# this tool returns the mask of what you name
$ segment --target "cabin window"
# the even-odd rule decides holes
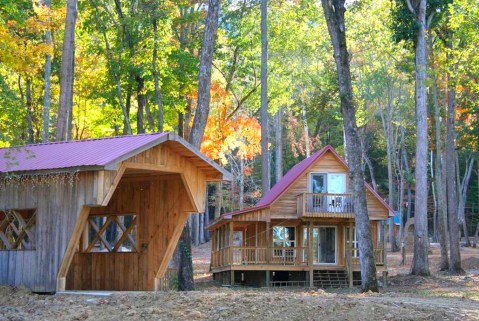
[[[346,193],[346,173],[311,173],[310,178],[310,189],[309,187],[311,193],[323,193],[338,194],[342,194]]]
[[[137,216],[134,214],[107,214],[103,215],[91,215],[88,219],[88,233],[87,246],[83,248],[83,252],[137,252]]]
[[[356,258],[359,257],[359,250],[357,238],[356,228],[354,227],[353,226],[353,231],[352,250],[352,257]],[[349,238],[349,227],[346,227],[345,230],[346,244],[347,248],[345,249],[349,248],[350,241]]]
[[[294,255],[293,250],[287,249],[285,248],[294,248],[296,243],[295,231],[295,227],[273,226],[273,241],[274,253],[273,251],[274,256],[289,256]]]
[[[10,210],[0,211],[0,250],[34,250],[36,245],[36,209],[16,209]]]

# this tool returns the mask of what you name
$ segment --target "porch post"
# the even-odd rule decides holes
[[[313,260],[314,262],[313,253],[313,221],[309,221],[308,232],[308,256],[309,276],[309,286],[312,287],[314,286],[314,279]]]
[[[231,221],[229,225],[229,248],[230,256],[229,254],[230,260],[230,264],[232,265],[234,264],[233,251],[233,221]]]
[[[348,268],[349,266],[348,270],[349,288],[353,287],[353,278],[352,259],[352,247],[354,235],[353,230],[353,223],[349,221],[349,236],[348,234],[349,243],[346,248],[347,252]]]
[[[388,268],[387,267],[387,257],[386,242],[386,238],[387,237],[383,237],[383,243],[382,241],[383,251],[383,287],[387,287]],[[383,229],[383,235],[385,236],[386,230],[386,221],[384,221],[383,225],[382,223]]]
[[[270,260],[270,253],[271,249],[270,244],[270,221],[267,221],[266,224],[266,228],[265,233],[266,233],[265,237],[266,243],[266,264],[269,264]],[[266,286],[269,287],[270,285],[270,271],[268,270],[265,271],[266,275]]]
[[[270,223],[268,220],[266,223],[265,237],[266,243],[266,263],[269,264],[270,262],[271,247],[270,240]]]

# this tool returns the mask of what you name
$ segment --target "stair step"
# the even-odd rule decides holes
[[[335,288],[348,287],[349,285],[348,275],[347,275],[346,271],[338,270],[313,270],[313,284],[316,286],[326,288],[330,287]]]

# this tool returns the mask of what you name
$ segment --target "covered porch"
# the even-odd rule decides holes
[[[211,266],[213,273],[222,273],[230,271],[230,278],[227,283],[235,284],[235,271],[267,271],[266,275],[269,275],[268,271],[304,271],[305,276],[302,282],[313,287],[314,273],[322,270],[335,271],[344,271],[347,275],[351,286],[354,272],[360,271],[359,254],[354,222],[353,218],[339,218],[310,218],[262,221],[243,221],[235,220],[227,221],[213,230]],[[379,270],[386,270],[387,266],[384,243],[379,243],[379,234],[384,232],[379,230],[379,221],[371,221],[374,246],[374,258]],[[275,285],[267,276],[266,285]]]

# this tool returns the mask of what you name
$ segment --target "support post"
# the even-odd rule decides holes
[[[229,260],[229,264],[231,264],[231,266],[234,262],[233,257],[233,223],[232,220],[229,224],[229,247],[230,251]]]
[[[309,276],[309,286],[311,289],[314,285],[314,269],[313,264],[314,260],[313,255],[313,221],[310,221],[308,227],[308,256]]]
[[[348,262],[348,267],[349,265],[348,271],[349,287],[352,288],[354,284],[353,283],[353,277],[352,258],[352,253],[353,255],[352,248],[353,240],[354,236],[353,229],[353,224],[351,221],[349,224],[349,229],[348,233],[349,243],[346,248],[347,252],[348,252],[347,256]]]
[[[268,220],[266,223],[266,229],[265,233],[266,233],[265,237],[266,241],[266,263],[268,264],[270,263],[270,259],[271,249],[272,247],[270,243],[270,223]]]
[[[233,286],[235,285],[235,272],[234,270],[230,270],[230,285]]]
[[[386,242],[384,237],[383,239],[383,280],[383,287],[387,288],[388,279],[387,281],[388,274],[387,255]],[[386,231],[386,224],[383,224],[383,233],[387,232]]]
[[[266,276],[266,286],[269,287],[270,287],[270,272],[268,269],[266,272],[265,270]]]

